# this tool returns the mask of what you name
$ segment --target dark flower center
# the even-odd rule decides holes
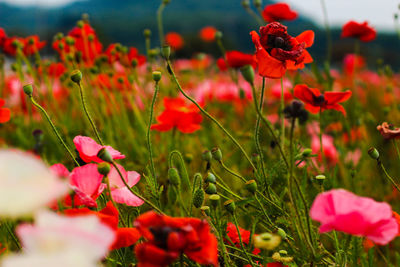
[[[168,247],[167,240],[168,242],[168,237],[170,233],[175,231],[176,230],[172,228],[167,226],[163,226],[165,227],[157,228],[149,228],[154,237],[154,240],[158,247],[165,249],[169,248]]]
[[[322,94],[318,96],[313,96],[314,104],[317,106],[322,106],[325,102],[325,98],[323,94]]]
[[[290,51],[292,48],[289,41],[287,39],[289,38],[286,38],[278,36],[273,35],[269,35],[268,38],[267,44],[265,47],[269,53],[273,48],[278,48],[282,49],[286,51]]]

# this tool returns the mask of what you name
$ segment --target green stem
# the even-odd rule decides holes
[[[107,187],[106,189],[108,194],[109,194],[110,201],[112,202],[113,206],[117,209],[118,213],[118,214],[122,214],[120,212],[117,204],[113,198],[111,192],[110,182],[108,176],[104,176],[105,182],[106,180]],[[126,227],[125,223],[122,219],[122,223],[124,227]]]
[[[83,108],[86,115],[96,136],[96,137],[101,145],[103,146],[104,144],[93,121],[88,111],[84,94],[83,87],[81,82],[79,82],[78,85]]]
[[[162,2],[157,11],[157,21],[159,34],[160,46],[161,48],[164,44],[164,34],[163,30],[162,15],[164,9],[166,5]]]
[[[29,96],[30,100],[34,106],[38,108],[44,115],[49,123],[53,131],[54,132],[61,143],[74,162],[76,166],[80,166],[80,165],[76,160],[72,153],[68,147],[65,143],[61,136],[58,132],[55,126],[51,120],[49,116],[43,107],[34,100],[32,96]]]
[[[397,190],[398,191],[400,192],[400,189],[396,182],[394,180],[388,173],[386,169],[380,160],[378,158],[378,164],[382,169],[384,172],[384,173],[388,179]]]
[[[323,146],[322,131],[323,133],[322,122],[322,108],[320,108],[319,115],[319,137],[320,147],[321,159],[321,163],[324,164],[324,159]]]
[[[151,141],[150,133],[151,131],[151,127],[153,119],[154,106],[156,101],[158,90],[159,92],[159,82],[156,81],[155,84],[155,89],[151,104],[150,111],[150,115],[149,122],[147,130],[147,136],[146,134],[147,140],[147,144],[149,153],[151,169],[152,175],[154,180],[156,180],[155,165],[154,167],[153,156]]]
[[[235,226],[238,234],[240,245],[242,249],[242,250],[246,257],[249,264],[253,267],[254,267],[254,265],[249,255],[248,254],[248,253],[243,244],[241,235],[238,225],[237,219],[235,214],[233,212],[233,217]]]
[[[265,23],[263,19],[255,12],[249,7],[244,9],[248,12],[248,14],[251,16],[255,19],[260,26],[264,25]]]
[[[186,93],[182,88],[179,82],[176,77],[169,60],[167,60],[167,66],[170,73],[180,92],[190,101],[207,117],[217,125],[228,137],[239,149],[243,154],[254,170],[256,170],[256,168],[247,154],[243,148],[238,142],[221,124],[211,115],[205,110],[192,98],[188,95]]]
[[[395,139],[393,139],[393,142],[396,149],[396,152],[398,156],[398,157],[400,161],[400,153],[398,145]]]
[[[280,104],[280,108],[281,126],[281,145],[284,152],[285,146],[285,119],[283,111],[284,109],[284,91],[283,82],[283,78],[281,78],[281,93]]]

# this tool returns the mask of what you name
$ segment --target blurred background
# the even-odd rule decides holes
[[[149,28],[153,31],[152,46],[158,45],[156,16],[156,12],[161,0],[0,0],[0,27],[4,28],[9,36],[24,36],[36,34],[49,43],[43,53],[53,53],[50,45],[54,35],[58,32],[67,33],[81,17],[83,13],[89,14],[91,23],[105,47],[109,44],[115,42],[137,47],[144,54],[144,39],[142,34],[144,29]],[[228,50],[238,50],[251,53],[255,50],[249,35],[250,30],[258,29],[257,21],[248,14],[241,4],[241,0],[171,0],[170,4],[165,8],[163,17],[165,33],[172,31],[180,33],[185,39],[185,45],[183,50],[179,52],[178,57],[189,57],[195,52],[205,52],[220,56],[215,43],[207,44],[199,40],[198,33],[202,27],[210,25],[222,31],[224,35],[224,44]],[[386,64],[390,64],[396,71],[400,66],[400,41],[394,17],[398,10],[399,0],[325,0],[334,43],[333,58],[334,64],[340,64],[344,55],[354,51],[354,39],[340,39],[341,26],[347,21],[352,19],[360,22],[366,20],[379,32],[376,41],[361,45],[361,54],[368,55],[369,67],[374,68],[378,59],[382,59]],[[307,29],[315,30],[316,38],[314,45],[309,51],[318,63],[322,63],[325,58],[326,39],[323,12],[320,0],[289,0],[284,2],[290,4],[292,8],[299,13],[299,18],[292,22],[285,23],[289,28],[289,34],[296,35]],[[276,2],[269,0],[263,0],[263,6]]]

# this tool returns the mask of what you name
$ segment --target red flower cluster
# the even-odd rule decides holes
[[[325,110],[332,109],[337,110],[343,113],[343,115],[347,115],[345,109],[339,104],[347,100],[352,96],[352,92],[348,90],[344,92],[325,92],[323,95],[318,88],[310,88],[306,85],[302,84],[300,85],[296,85],[294,89],[294,96],[301,100],[305,103],[305,108],[310,112],[314,114]]]
[[[232,50],[234,51],[229,51],[225,53],[226,60],[222,58],[217,59],[217,64],[220,70],[224,71],[228,69],[228,67],[235,68],[240,68],[246,65],[251,65],[255,68],[257,64],[256,60],[254,55],[250,54],[248,54],[238,51]]]
[[[375,39],[376,37],[376,33],[375,29],[368,25],[368,22],[359,23],[354,21],[349,21],[343,26],[342,31],[341,37],[343,38],[348,37],[353,37],[358,39],[364,42],[369,42]]]
[[[183,47],[184,43],[184,41],[182,37],[179,33],[174,32],[170,32],[166,34],[165,39],[165,43],[169,45],[173,50],[179,50]]]
[[[64,210],[65,214],[70,216],[89,215],[94,215],[98,217],[101,221],[103,223],[107,225],[114,230],[116,234],[116,238],[110,249],[113,250],[121,248],[130,246],[136,243],[140,239],[141,235],[137,229],[133,228],[118,228],[119,219],[119,215],[118,211],[111,202],[108,202],[106,206],[101,211],[97,212],[91,210],[87,208],[74,209]]]
[[[46,41],[40,41],[39,37],[36,35],[29,36],[25,38],[19,37],[7,37],[6,33],[5,33],[4,29],[0,28],[0,45],[3,49],[4,53],[9,54],[7,55],[15,56],[17,52],[17,48],[19,47],[20,48],[22,53],[27,56],[34,54],[40,50],[46,45]]]
[[[174,261],[183,253],[190,259],[200,264],[218,266],[218,256],[217,241],[215,237],[210,231],[210,227],[206,221],[195,218],[175,218],[163,215],[150,211],[138,217],[134,225],[147,241],[143,243],[136,245],[135,250],[136,256],[139,262],[137,267],[161,267],[169,265]]]
[[[193,133],[201,128],[200,124],[202,121],[202,116],[198,113],[200,112],[194,104],[186,105],[184,100],[180,98],[164,98],[164,102],[165,110],[157,118],[158,123],[151,126],[151,128],[160,131],[168,131],[175,127],[183,133]]]
[[[275,4],[267,5],[264,9],[262,13],[263,18],[266,22],[270,22],[286,20],[288,21],[296,19],[298,16],[297,12],[291,10],[289,5],[285,3],[277,3]]]
[[[10,120],[10,109],[6,108],[3,108],[3,107],[5,103],[5,101],[4,100],[0,98],[0,123],[4,123]]]
[[[256,57],[258,62],[259,74],[264,77],[273,78],[281,78],[285,73],[287,69],[295,69],[304,68],[304,64],[313,62],[313,60],[309,53],[305,50],[314,43],[314,32],[309,30],[302,33],[296,37],[289,36],[287,32],[287,27],[277,22],[273,22],[263,27],[260,27],[260,35],[253,31],[251,32],[252,40],[256,48]]]

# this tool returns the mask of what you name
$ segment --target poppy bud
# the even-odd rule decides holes
[[[175,204],[177,200],[177,194],[176,190],[173,186],[169,186],[171,187],[168,187],[168,203],[171,204]]]
[[[242,7],[246,9],[250,7],[250,1],[248,0],[242,0],[241,5],[244,6]]]
[[[246,182],[245,185],[245,189],[250,192],[250,193],[255,194],[257,190],[257,184],[255,180],[250,180]]]
[[[102,162],[98,164],[97,167],[98,172],[104,176],[107,176],[109,173],[111,169],[110,165],[106,162]]]
[[[144,37],[146,38],[150,38],[151,36],[151,30],[149,29],[145,29],[143,32]]]
[[[236,208],[236,206],[233,200],[228,200],[224,202],[224,206],[227,211],[232,214],[233,214]]]
[[[152,77],[155,82],[159,82],[160,81],[162,76],[160,71],[153,71],[152,76]]]
[[[166,45],[164,46],[163,46],[161,51],[163,56],[165,59],[169,59],[171,51],[171,50],[170,46]]]
[[[131,66],[134,68],[136,68],[138,64],[138,60],[136,58],[131,61]]]
[[[303,157],[307,157],[311,155],[312,154],[312,150],[313,149],[308,148],[304,149],[302,153],[301,153]]]
[[[178,187],[180,184],[180,176],[178,171],[177,168],[171,167],[173,168],[169,168],[168,173],[168,178],[171,184]]]
[[[83,13],[81,18],[83,19],[81,20],[87,23],[89,22],[89,14],[85,13]]]
[[[285,240],[287,236],[285,231],[281,228],[278,228],[277,233],[280,237],[281,236],[282,239]]]
[[[202,206],[200,209],[204,216],[207,215],[205,216],[210,216],[210,207],[208,206]]]
[[[184,159],[186,163],[190,164],[191,163],[193,159],[193,155],[189,153],[185,153],[184,155]]]
[[[217,193],[217,189],[215,184],[211,183],[208,183],[208,184],[205,191],[207,194],[212,195]]]
[[[79,84],[81,82],[82,78],[82,74],[80,70],[76,70],[72,71],[70,75],[70,79],[77,84]]]
[[[203,189],[202,188],[198,188],[194,193],[192,201],[193,201],[193,205],[197,208],[200,208],[202,205],[205,197],[205,193]]]
[[[28,85],[24,85],[23,88],[24,93],[30,97],[31,97],[33,92],[33,88],[32,84],[26,84]]]
[[[159,53],[159,50],[157,49],[150,49],[149,52],[149,57],[155,58]]]
[[[211,152],[213,159],[217,161],[222,161],[222,154],[221,150],[217,147],[216,147],[212,149]]]
[[[210,183],[216,184],[214,183],[216,183],[216,179],[215,175],[209,172],[205,180],[205,182]]]
[[[322,174],[318,175],[314,178],[318,181],[318,183],[322,184],[326,178],[325,175],[320,175]]]
[[[256,248],[260,248],[269,250],[273,250],[274,249],[279,245],[281,241],[281,237],[280,235],[276,235],[269,233],[262,233],[264,234],[256,235],[254,238],[254,245]]]
[[[66,44],[70,46],[73,46],[75,43],[75,39],[73,37],[67,36],[65,40]]]
[[[56,34],[54,38],[56,40],[61,40],[64,36],[64,34],[60,32]]]
[[[94,35],[93,34],[89,34],[88,37],[88,39],[91,43],[94,39]]]
[[[211,203],[211,204],[213,207],[217,207],[219,205],[220,197],[219,195],[215,194],[214,194],[210,196],[209,199]]]
[[[80,19],[77,23],[77,27],[78,27],[82,29],[84,25],[84,22],[81,20]]]
[[[240,70],[242,74],[242,75],[247,82],[252,85],[254,82],[254,78],[255,76],[253,67],[250,65],[246,65],[242,67],[241,66]]]
[[[261,7],[262,1],[260,0],[253,0],[253,5],[257,8]]]
[[[371,147],[368,151],[369,156],[373,159],[378,160],[379,160],[380,155],[377,149],[373,147]]]
[[[212,158],[212,155],[210,151],[209,150],[205,150],[202,154],[202,157],[204,161],[210,162]]]
[[[215,36],[215,39],[219,40],[217,39],[222,39],[223,35],[223,33],[221,31],[217,31],[214,36]]]
[[[107,150],[107,149],[103,147],[103,148],[100,149],[97,154],[97,157],[106,162],[111,163],[113,162],[113,159],[111,155]]]

